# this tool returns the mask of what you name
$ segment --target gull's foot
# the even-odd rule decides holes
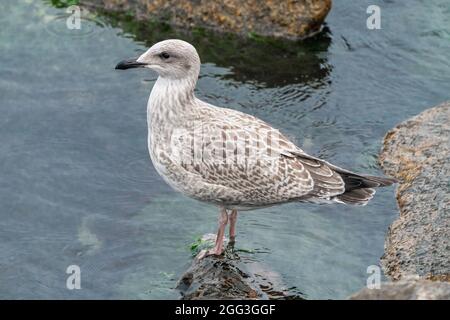
[[[207,250],[205,249],[200,251],[196,258],[199,260],[200,260],[208,256],[212,256],[210,255],[216,256],[220,256],[223,254],[224,250],[222,249],[219,250],[215,248]]]

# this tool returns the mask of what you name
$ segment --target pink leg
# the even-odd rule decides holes
[[[219,226],[216,239],[215,246],[215,247],[208,253],[216,255],[221,255],[223,250],[223,246],[225,231],[226,226],[228,222],[228,216],[227,212],[225,208],[221,208],[220,210],[219,219]]]
[[[206,256],[211,255],[221,255],[223,251],[223,246],[225,230],[226,226],[228,222],[228,216],[227,212],[225,208],[221,207],[220,209],[219,220],[219,226],[217,234],[214,248],[207,251],[203,251],[199,253],[198,258],[199,259],[201,259]]]
[[[233,209],[229,217],[230,223],[229,231],[230,241],[232,241],[234,242],[236,235],[236,228],[237,214],[237,210]]]

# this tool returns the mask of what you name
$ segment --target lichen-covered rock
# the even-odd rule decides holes
[[[443,282],[436,282],[428,280],[410,279],[406,279],[400,281],[383,283],[379,289],[371,289],[365,288],[349,297],[352,300],[450,300],[450,284]]]
[[[399,179],[400,184],[396,194],[400,212],[400,216],[390,227],[385,245],[385,253],[381,260],[386,273],[393,280],[397,280],[409,275],[415,275],[433,280],[450,281],[450,103],[445,103],[428,110],[400,124],[395,128],[387,133],[380,159],[381,164],[386,173]]]
[[[284,1],[262,0],[224,0],[220,1],[200,0],[181,1],[177,0],[80,0],[81,4],[95,5],[103,7],[107,10],[124,11],[132,13],[139,19],[155,18],[164,21],[170,25],[182,28],[192,28],[199,27],[211,29],[222,32],[227,32],[245,35],[252,33],[265,36],[281,37],[297,39],[306,37],[320,30],[323,22],[331,8],[331,0],[290,0]]]

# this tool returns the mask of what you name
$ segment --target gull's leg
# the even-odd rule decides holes
[[[225,229],[228,222],[228,216],[227,212],[225,208],[221,208],[220,210],[219,219],[219,225],[216,239],[215,246],[210,253],[211,254],[217,255],[221,255],[223,251],[223,245],[225,233]]]
[[[233,209],[230,214],[229,219],[230,223],[229,230],[230,243],[234,243],[235,242],[236,232],[237,211],[238,210]]]
[[[228,222],[228,216],[227,212],[225,208],[221,207],[220,209],[219,218],[219,225],[214,248],[207,251],[203,251],[199,253],[198,258],[199,259],[209,255],[221,255],[223,251],[223,246],[225,230],[226,226]]]

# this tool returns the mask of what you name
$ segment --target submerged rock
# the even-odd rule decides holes
[[[227,246],[224,255],[218,257],[214,256],[208,256],[200,260],[196,258],[189,269],[183,274],[178,282],[177,287],[181,294],[183,300],[220,299],[303,299],[300,294],[295,293],[283,286],[280,276],[261,264],[249,258],[240,257],[234,249],[232,243]]]
[[[369,289],[365,288],[349,297],[352,300],[450,300],[450,284],[442,282],[436,282],[428,280],[410,279],[406,279],[400,281],[383,283],[379,289]]]
[[[279,1],[265,0],[261,1],[255,0],[234,0],[220,1],[198,0],[183,1],[177,0],[80,0],[81,4],[93,5],[114,11],[125,11],[142,20],[151,18],[163,21],[173,26],[181,28],[206,28],[221,32],[229,32],[243,35],[254,34],[265,36],[289,38],[293,39],[304,38],[319,31],[331,7],[332,0],[299,0]]]
[[[390,227],[385,245],[385,253],[381,260],[386,274],[393,280],[398,280],[410,275],[414,275],[433,280],[450,281],[450,103],[447,102],[424,112],[400,124],[395,128],[388,132],[384,140],[384,146],[380,159],[381,164],[386,173],[399,179],[400,183],[396,194],[400,212],[400,216]]]

